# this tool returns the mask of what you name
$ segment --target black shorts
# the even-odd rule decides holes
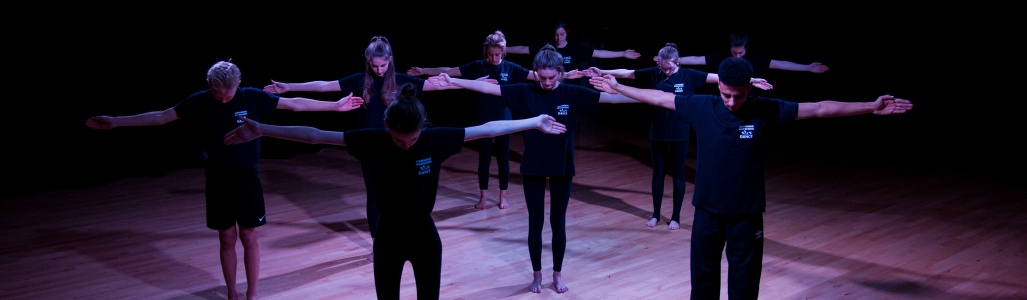
[[[261,181],[256,170],[209,168],[206,171],[206,220],[208,228],[218,230],[228,229],[237,224],[243,228],[253,228],[266,224],[266,212]]]

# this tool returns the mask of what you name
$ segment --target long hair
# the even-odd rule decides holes
[[[397,86],[395,78],[396,73],[393,58],[393,52],[390,44],[385,36],[374,36],[365,50],[365,76],[362,96],[365,101],[370,101],[373,90],[373,81],[375,73],[371,68],[372,58],[383,58],[388,60],[388,67],[383,76],[383,85],[381,93],[381,98],[385,106],[388,106],[390,101],[393,99]]]
[[[424,128],[430,124],[427,121],[427,114],[423,105],[417,97],[418,90],[412,83],[407,83],[400,87],[400,92],[396,94],[394,100],[386,107],[385,114],[385,120],[389,130],[402,133],[410,133]]]

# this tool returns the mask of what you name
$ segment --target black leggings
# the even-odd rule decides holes
[[[686,190],[686,161],[689,148],[689,142],[667,141],[650,140],[652,160],[652,189],[653,211],[652,218],[660,219],[661,207],[664,191],[665,166],[670,166],[673,186],[673,212],[670,220],[680,223],[680,215]]]
[[[510,135],[502,135],[494,138],[496,142],[493,142],[493,138],[483,138],[478,140],[479,145],[478,154],[478,174],[479,188],[482,190],[488,190],[489,173],[491,158],[495,152],[498,169],[499,186],[500,190],[507,190],[508,188],[510,173],[510,145],[511,139]],[[496,146],[494,151],[493,145]]]
[[[542,234],[545,214],[545,190],[547,177],[550,185],[550,222],[552,233],[553,270],[559,273],[562,269],[562,264],[566,248],[566,216],[571,189],[572,177],[568,176],[554,176],[550,177],[523,175],[523,182],[524,193],[529,215],[529,229],[528,238],[529,252],[533,271],[541,271]]]
[[[370,168],[367,164],[361,163],[361,167],[366,193],[366,213],[369,226],[369,229],[372,239],[376,239],[380,215],[377,208],[376,204],[374,188],[371,175]]]
[[[434,222],[430,216],[422,217],[404,217],[392,216],[394,218],[384,217],[381,223],[379,234],[373,245],[375,259],[373,264],[375,288],[378,299],[400,299],[401,279],[405,262],[409,261],[413,270],[415,280],[417,295],[416,299],[426,299],[431,300],[440,298],[441,279],[442,246],[440,237]]]

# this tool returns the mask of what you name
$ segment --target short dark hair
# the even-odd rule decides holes
[[[751,64],[746,59],[735,57],[727,57],[720,63],[717,73],[720,81],[726,85],[734,87],[743,86],[749,84],[752,77],[753,69]]]

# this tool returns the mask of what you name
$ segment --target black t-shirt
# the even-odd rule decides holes
[[[646,84],[651,88],[673,93],[679,95],[693,95],[694,90],[707,85],[706,78],[709,73],[687,68],[681,68],[670,76],[666,76],[658,66],[634,70],[635,79]],[[651,140],[668,141],[688,141],[690,137],[690,129],[689,125],[680,121],[673,110],[658,106],[650,105],[650,136]]]
[[[366,128],[349,131],[344,134],[346,149],[351,155],[369,167],[371,179],[376,196],[377,206],[382,218],[397,218],[430,216],[435,204],[442,162],[461,151],[464,142],[465,130],[461,128],[440,127],[436,128],[429,127],[421,131],[419,138],[409,149],[403,149],[396,145],[385,128]]]
[[[554,90],[545,90],[537,83],[500,85],[503,103],[510,108],[514,119],[530,118],[543,114],[547,114],[555,118],[557,122],[567,125],[567,131],[563,134],[546,134],[537,130],[524,131],[524,155],[521,163],[520,172],[525,175],[544,176],[574,176],[574,139],[576,124],[582,116],[596,109],[599,102],[600,92],[596,90],[574,85],[560,84]]]
[[[697,157],[695,187],[692,202],[694,206],[720,215],[757,215],[766,211],[765,179],[765,163],[768,143],[778,130],[795,121],[798,113],[798,103],[763,97],[749,97],[743,107],[735,112],[729,111],[719,96],[707,95],[675,96],[675,111],[680,118],[695,129],[697,142]]]
[[[572,70],[583,70],[591,66],[591,62],[595,49],[593,47],[580,43],[576,43],[568,41],[566,45],[562,48],[557,47],[553,45],[558,53],[560,53],[564,60],[563,66],[566,73]],[[567,83],[584,86],[591,88],[591,86],[584,77],[577,79],[567,79],[563,80],[563,83]],[[533,58],[544,45],[544,43],[535,48],[530,49],[535,51],[532,55]]]
[[[529,70],[517,64],[504,59],[499,65],[493,65],[484,60],[477,60],[466,64],[459,67],[461,75],[467,79],[476,79],[488,75],[490,79],[496,79],[500,85],[515,83],[526,83],[529,72]],[[478,105],[477,122],[482,123],[494,120],[502,120],[510,118],[506,108],[501,102],[500,97],[485,93],[480,93],[480,100]]]
[[[227,145],[223,142],[225,134],[244,123],[236,117],[243,116],[259,122],[263,116],[272,114],[276,109],[279,100],[279,96],[268,93],[260,89],[249,87],[241,87],[236,90],[235,96],[227,103],[223,103],[215,98],[209,89],[194,93],[174,106],[175,111],[179,118],[197,121],[201,142],[204,148],[204,155],[208,167],[236,168],[257,170],[257,163],[260,157],[260,139],[233,145]]]
[[[373,80],[372,87],[372,94],[370,99],[364,99],[364,104],[362,109],[354,110],[362,112],[358,117],[363,128],[384,128],[384,111],[387,106],[382,100],[382,91],[384,80],[382,77],[372,76]],[[341,91],[343,95],[347,95],[352,92],[354,96],[363,97],[363,92],[365,73],[360,72],[347,76],[338,80]],[[424,85],[425,79],[420,78],[401,73],[395,74],[396,84],[396,93],[406,83],[412,83],[417,89],[419,95]]]

